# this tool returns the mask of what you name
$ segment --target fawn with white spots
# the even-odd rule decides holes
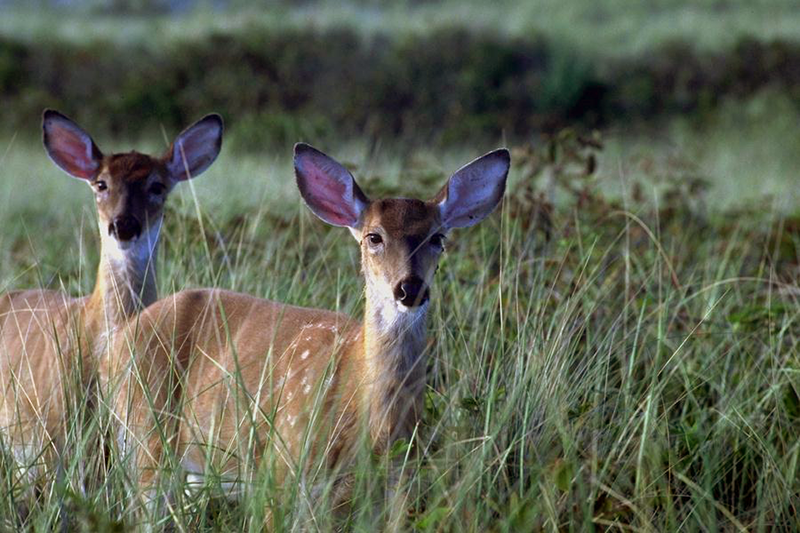
[[[362,321],[326,310],[297,307],[222,290],[186,290],[150,305],[117,341],[114,361],[105,371],[108,389],[117,395],[116,411],[124,424],[119,443],[126,452],[132,452],[141,496],[148,503],[167,444],[193,483],[209,472],[222,476],[233,494],[240,483],[243,463],[268,464],[279,480],[302,477],[301,457],[319,458],[331,466],[343,464],[364,432],[378,454],[398,439],[410,437],[420,418],[426,374],[426,321],[431,283],[442,251],[445,234],[453,228],[470,226],[490,215],[503,196],[510,159],[507,149],[496,150],[459,169],[431,201],[394,198],[371,201],[360,189],[352,175],[341,164],[306,144],[297,144],[294,160],[297,185],[308,207],[326,223],[348,228],[359,244],[366,289],[366,310]],[[178,395],[178,416],[164,415]]]
[[[9,445],[22,469],[32,476],[43,459],[62,452],[70,417],[87,399],[98,358],[102,357],[114,334],[129,318],[156,300],[155,258],[166,198],[176,184],[199,174],[212,164],[221,148],[222,120],[218,115],[208,115],[181,133],[163,157],[157,158],[136,152],[104,155],[89,135],[72,120],[54,110],[45,110],[43,117],[43,142],[48,155],[59,168],[89,185],[95,197],[101,242],[100,260],[94,290],[90,296],[74,298],[63,292],[50,290],[19,290],[0,295],[0,434]]]

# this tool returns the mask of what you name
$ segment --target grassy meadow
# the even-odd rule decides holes
[[[162,489],[175,497],[169,520],[176,531],[261,531],[269,513],[276,531],[319,530],[376,531],[398,504],[403,510],[403,531],[793,531],[800,528],[800,159],[798,96],[769,87],[741,99],[730,97],[711,109],[629,123],[622,119],[599,131],[566,128],[554,133],[414,146],[388,138],[304,139],[349,165],[366,194],[431,197],[455,168],[508,141],[513,163],[502,207],[481,225],[451,233],[433,289],[428,328],[429,368],[423,422],[414,437],[414,447],[397,446],[387,458],[362,452],[351,468],[354,494],[348,517],[339,519],[313,489],[331,490],[334,477],[323,468],[300,484],[277,487],[268,469],[242,472],[253,481],[238,503],[223,500],[219,480],[209,476],[202,490],[185,495],[180,475],[168,476]],[[214,167],[170,196],[158,259],[158,288],[163,296],[187,287],[221,287],[294,304],[361,314],[364,305],[358,248],[347,231],[317,221],[303,205],[294,184],[289,143],[255,149],[235,122]],[[90,190],[54,167],[37,141],[39,117],[32,114],[30,123],[0,136],[0,291],[30,287],[63,288],[72,294],[87,294],[93,287],[99,247]],[[490,9],[473,3],[457,19],[511,34],[528,31],[527,20],[554,34],[564,31],[571,46],[625,55],[654,45],[650,40],[686,39],[702,48],[722,47],[741,29],[768,38],[800,38],[800,20],[789,2],[711,2],[658,2],[656,11],[684,14],[681,19],[649,17],[642,3],[628,10],[625,2],[608,2],[593,10],[541,1],[541,15],[521,1],[482,19],[472,14]],[[75,414],[75,431],[62,465],[35,482],[15,476],[10,453],[0,441],[0,531],[127,531],[135,527],[127,494],[131,483],[121,461],[105,461],[96,448],[110,413],[103,406]],[[409,18],[356,4],[341,10],[324,1],[319,9],[276,7],[293,24],[351,23],[362,31],[415,31],[446,18],[448,3],[421,3]],[[102,150],[162,151],[177,132],[165,127],[162,135],[94,136]],[[214,18],[202,13],[189,16],[160,40],[245,24],[246,15]],[[111,16],[92,28],[100,38],[143,40],[148,31],[173,25],[141,17],[122,33]],[[48,30],[47,19],[25,12],[0,22],[0,35],[31,39]],[[388,462],[400,463],[407,475],[393,501],[383,499]],[[78,22],[78,32],[56,29],[52,39],[86,39]],[[36,494],[23,519],[18,511],[21,494]]]

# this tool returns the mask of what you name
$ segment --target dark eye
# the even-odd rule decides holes
[[[149,193],[155,195],[160,195],[165,191],[166,187],[161,183],[153,183],[149,188]]]
[[[106,191],[108,187],[106,182],[102,180],[95,182],[95,186],[98,192]]]
[[[370,244],[375,245],[381,244],[383,241],[382,237],[378,234],[374,233],[367,234],[367,238]]]
[[[429,240],[430,244],[436,247],[442,248],[443,247],[445,238],[443,234],[433,234],[435,235],[431,236]]]

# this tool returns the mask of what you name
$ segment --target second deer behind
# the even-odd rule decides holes
[[[61,291],[36,289],[12,291],[0,297],[0,439],[9,443],[19,467],[31,477],[43,461],[62,451],[68,433],[81,418],[74,415],[84,409],[97,360],[105,354],[108,342],[128,318],[156,300],[155,259],[166,198],[177,183],[200,174],[212,164],[221,148],[223,122],[218,115],[208,115],[182,132],[161,158],[135,152],[103,154],[89,134],[67,117],[53,110],[46,110],[43,116],[43,141],[46,152],[58,167],[91,188],[96,206],[101,245],[100,259],[94,290],[90,296],[74,298]]]

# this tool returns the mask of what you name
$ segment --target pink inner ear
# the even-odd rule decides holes
[[[49,154],[62,169],[73,176],[85,179],[90,179],[99,165],[92,157],[92,142],[90,138],[85,138],[67,126],[59,124],[51,124],[48,129],[47,141]]]
[[[476,224],[490,214],[500,201],[504,192],[506,179],[510,162],[507,150],[497,150],[481,157],[458,170],[448,182],[446,201],[441,204],[444,224],[450,227],[466,227]]]
[[[307,202],[316,214],[331,224],[351,227],[357,224],[359,215],[356,209],[351,185],[345,181],[353,179],[348,176],[340,176],[342,170],[325,164],[320,165],[316,162],[305,161],[300,163],[299,169],[304,181]]]
[[[173,147],[173,152],[169,164],[170,170],[177,179],[182,180],[187,179],[187,168],[192,177],[198,175],[207,169],[216,158],[219,147],[219,129],[198,126],[185,133],[177,139]]]

